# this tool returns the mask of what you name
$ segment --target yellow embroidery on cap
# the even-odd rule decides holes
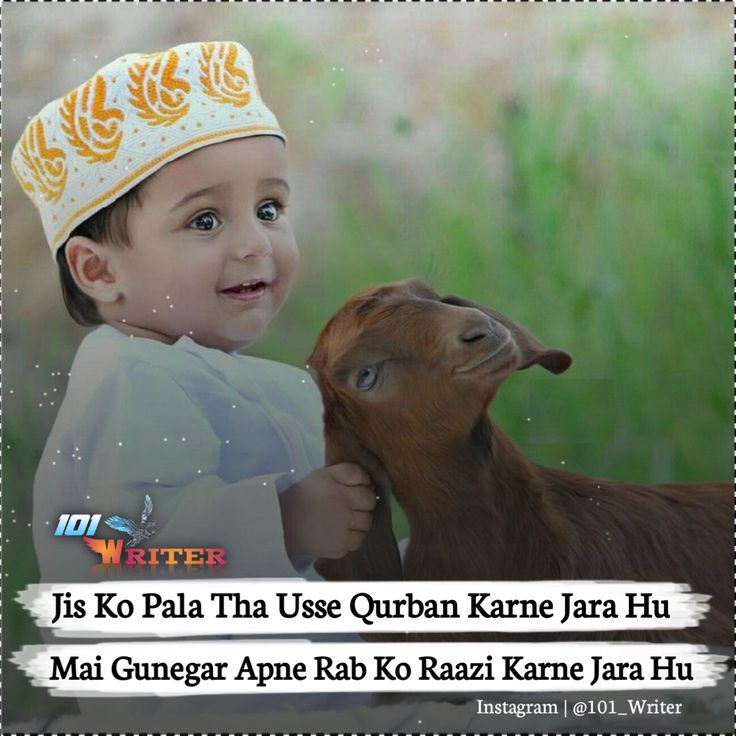
[[[284,134],[278,126],[264,125],[252,125],[243,127],[217,131],[201,135],[187,140],[163,152],[154,158],[147,161],[109,189],[86,204],[67,219],[64,225],[56,234],[53,240],[52,250],[57,249],[65,240],[73,228],[80,222],[101,207],[110,203],[115,197],[121,194],[136,182],[163,163],[185,153],[212,142],[263,133],[270,133],[283,138]]]
[[[113,107],[105,107],[106,91],[106,82],[103,76],[97,75],[64,97],[59,112],[62,122],[61,128],[71,144],[88,163],[109,162],[114,158],[119,148],[123,135],[121,125],[125,117],[121,109]]]
[[[249,104],[251,97],[249,77],[244,68],[237,66],[238,46],[233,43],[204,43],[200,45],[202,53],[199,63],[201,72],[200,81],[206,94],[217,102],[243,107]]]
[[[152,125],[161,125],[170,126],[186,115],[190,106],[185,96],[192,90],[188,81],[175,76],[179,60],[177,53],[172,50],[166,52],[139,55],[145,60],[134,63],[129,70],[130,82],[128,86],[131,96],[131,104],[137,111],[137,115]]]
[[[29,195],[38,187],[39,194],[43,200],[54,203],[58,202],[65,188],[67,177],[66,155],[62,149],[47,147],[44,127],[41,118],[37,118],[25,128],[19,148],[27,177],[17,176],[24,189]],[[16,176],[20,173],[16,167]],[[41,202],[34,202],[39,206]]]

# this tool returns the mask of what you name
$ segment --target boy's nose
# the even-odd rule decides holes
[[[234,251],[237,258],[246,258],[252,256],[265,256],[270,254],[272,250],[270,240],[267,234],[260,227],[250,227],[245,231],[240,231],[237,241],[234,245]]]

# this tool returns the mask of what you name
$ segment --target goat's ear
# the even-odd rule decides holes
[[[509,329],[521,351],[521,362],[519,366],[519,370],[527,368],[535,364],[540,365],[552,373],[558,374],[567,370],[572,363],[572,357],[566,351],[546,348],[528,331],[504,315],[483,305],[452,295],[443,298],[441,302],[457,306],[470,307],[480,310]]]
[[[391,482],[380,460],[361,445],[350,429],[329,409],[325,416],[326,465],[331,465],[342,462],[351,462],[361,465],[370,475],[378,498],[371,527],[361,548],[339,559],[319,559],[315,565],[316,570],[328,580],[365,581],[402,580],[402,568],[400,555],[392,527],[391,508]]]

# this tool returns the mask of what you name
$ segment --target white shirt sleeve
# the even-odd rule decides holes
[[[129,360],[102,379],[78,414],[73,433],[75,449],[80,458],[74,467],[76,485],[87,492],[101,510],[136,520],[140,519],[145,495],[149,494],[154,502],[151,517],[157,524],[156,533],[146,546],[220,547],[225,549],[228,562],[224,574],[229,577],[241,576],[276,577],[297,575],[286,553],[276,485],[283,473],[267,473],[235,482],[225,482],[219,474],[221,442],[204,408],[167,373],[143,361]]]

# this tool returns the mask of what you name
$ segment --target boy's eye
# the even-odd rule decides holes
[[[260,219],[268,221],[274,221],[279,218],[280,208],[277,202],[271,201],[260,205],[257,211],[257,214]]]
[[[195,217],[188,223],[188,227],[194,225],[193,229],[207,232],[216,229],[217,224],[221,224],[218,217],[216,216],[214,212],[208,211],[200,214]]]

